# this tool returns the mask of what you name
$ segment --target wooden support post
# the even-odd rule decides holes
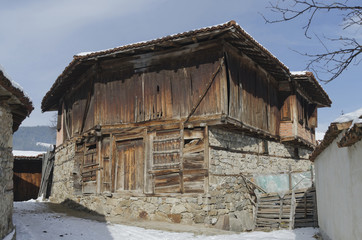
[[[292,186],[292,172],[291,165],[289,165],[289,170],[288,174],[289,180],[289,190],[291,191],[293,187]]]
[[[184,140],[184,125],[182,122],[180,125],[180,147],[179,151],[180,161],[180,192],[183,193],[184,193],[184,189],[183,172],[183,168],[184,170],[183,164],[184,166],[183,162],[184,162],[183,158]]]
[[[318,220],[317,207],[317,203],[316,199],[317,195],[316,196],[316,191],[315,188],[312,196],[313,200],[313,227],[318,227]]]
[[[283,200],[285,199],[281,198],[280,197],[280,202],[279,217],[279,222],[278,220],[279,225],[279,229],[281,229],[282,216],[283,212]]]
[[[296,207],[295,202],[296,204],[295,197],[295,193],[293,188],[292,192],[291,203],[290,211],[289,226],[289,230],[294,229],[294,225],[295,213],[295,209]]]
[[[255,194],[257,199],[255,208],[254,217],[254,226],[253,230],[254,230],[258,227],[257,225],[257,221],[258,209],[260,198],[258,194]]]
[[[313,169],[313,165],[312,164],[310,168],[311,176],[311,187],[314,187],[314,180],[313,171],[314,173]]]

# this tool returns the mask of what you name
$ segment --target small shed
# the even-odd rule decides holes
[[[42,173],[42,168],[43,152],[25,151],[17,151],[13,150],[14,160],[14,175],[13,179],[14,185],[14,201],[24,201],[37,198],[40,186]]]
[[[33,109],[32,103],[23,91],[19,85],[10,79],[1,66],[0,67],[0,143],[0,240],[13,231],[12,215],[13,205],[13,169],[12,140],[13,134],[18,128],[22,121],[30,114]]]
[[[331,123],[322,142],[315,150],[311,156],[311,160],[315,163],[318,210],[319,226],[324,239],[345,239],[356,240],[361,239],[362,233],[362,209],[360,205],[362,196],[362,108],[354,112],[342,115]]]

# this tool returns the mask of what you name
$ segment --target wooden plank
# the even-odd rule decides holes
[[[187,193],[203,193],[204,191],[204,181],[195,181],[193,182],[184,182],[184,192]]]
[[[186,145],[184,149],[183,150],[183,154],[195,153],[199,152],[203,152],[205,147],[203,143],[204,142],[200,142],[196,145]]]
[[[171,174],[175,173],[179,173],[180,171],[180,169],[178,168],[174,169],[170,169],[154,170],[153,170],[149,172],[156,176],[163,175]]]
[[[208,193],[209,189],[209,176],[208,172],[210,168],[209,157],[209,148],[210,150],[209,143],[209,128],[207,125],[204,129],[204,138],[205,136],[204,147],[205,151],[204,152],[204,166],[207,170],[207,176],[205,177],[204,184],[204,193]]]
[[[155,187],[157,188],[165,186],[175,185],[179,185],[180,183],[180,177],[179,173],[175,174],[170,174],[165,176],[163,175],[155,177],[154,182],[155,180]]]
[[[172,150],[164,150],[160,151],[162,150],[157,151],[153,151],[154,156],[155,155],[160,154],[167,154],[176,153],[180,153],[180,149],[174,149]]]
[[[295,212],[295,193],[293,189],[292,191],[292,197],[291,201],[290,214],[290,223],[289,227],[290,231],[292,229],[294,229]]]
[[[183,155],[184,162],[185,161],[202,161],[203,163],[204,159],[204,154],[203,152],[200,152],[196,153],[188,153]]]
[[[159,187],[155,187],[155,192],[156,194],[163,193],[180,193],[180,186],[178,183],[177,185],[169,186]]]

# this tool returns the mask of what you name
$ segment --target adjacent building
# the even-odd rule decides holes
[[[285,171],[310,171],[309,154],[315,145],[315,132],[318,108],[330,106],[331,101],[311,72],[290,72],[288,68],[233,21],[224,24],[97,52],[78,54],[57,79],[42,101],[42,111],[58,111],[57,139],[54,168],[53,186],[51,200],[58,202],[72,200],[102,214],[135,219],[145,219],[186,223],[200,223],[221,228],[241,231],[254,229],[255,194],[252,179],[254,175],[279,173]]]
[[[316,176],[316,184],[318,208],[319,227],[324,239],[347,239],[356,240],[361,239],[362,233],[361,225],[362,223],[362,211],[359,204],[362,197],[362,108],[354,112],[342,115],[333,122],[330,125],[321,144],[317,147],[311,156],[311,160],[314,161]]]
[[[22,121],[30,114],[33,109],[32,103],[19,86],[8,77],[0,65],[0,146],[0,240],[13,231],[12,215],[13,205],[13,166],[12,143],[12,138],[13,134],[18,128]]]

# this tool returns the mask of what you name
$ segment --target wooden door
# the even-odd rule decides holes
[[[115,183],[115,191],[128,190],[142,190],[143,186],[144,166],[144,155],[143,142],[141,138],[136,140],[131,140],[116,142],[116,160]]]

